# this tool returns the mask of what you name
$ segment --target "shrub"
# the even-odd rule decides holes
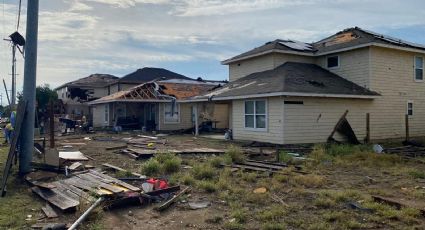
[[[169,174],[177,172],[180,170],[181,163],[181,159],[175,156],[173,158],[165,159],[162,166],[162,169],[164,173],[168,173]]]
[[[204,181],[199,181],[197,184],[198,188],[199,188],[205,191],[205,192],[212,193],[216,191],[217,191],[217,185],[212,181],[208,181],[202,180]]]
[[[153,176],[159,174],[161,169],[160,164],[155,158],[151,158],[142,165],[142,173],[148,176]]]
[[[206,164],[200,164],[194,166],[192,171],[195,178],[199,180],[208,179],[213,179],[215,175],[215,171],[214,170],[210,165]]]
[[[196,181],[195,180],[192,175],[188,174],[186,174],[182,176],[180,180],[183,184],[188,185],[194,185]]]
[[[231,162],[240,163],[244,162],[245,158],[245,156],[240,148],[233,145],[227,149],[226,154],[231,160],[233,161]]]
[[[425,172],[415,169],[412,170],[407,173],[414,178],[417,179],[425,179]]]
[[[217,168],[221,168],[222,166],[221,164],[225,161],[220,157],[214,157],[210,159],[209,162],[211,166]]]

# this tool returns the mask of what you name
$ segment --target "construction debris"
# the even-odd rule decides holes
[[[360,144],[351,126],[346,118],[347,115],[349,111],[347,109],[345,112],[338,121],[335,126],[328,138],[328,142],[335,142],[335,140],[333,137],[333,135],[337,132],[344,136],[346,139],[350,144]]]
[[[105,198],[103,197],[101,197],[97,199],[95,203],[94,203],[84,212],[82,216],[80,216],[68,230],[72,230],[76,229],[79,224],[88,216],[90,212],[98,206],[99,206],[101,202],[103,202]]]
[[[101,165],[103,166],[110,169],[114,170],[115,171],[126,172],[128,171],[124,169],[117,166],[112,165],[107,163],[105,163]],[[139,178],[145,178],[147,177],[138,173],[133,172],[130,174]]]
[[[266,193],[267,191],[268,190],[264,187],[260,187],[255,189],[254,188],[253,193],[258,194]]]
[[[380,196],[372,195],[372,197],[375,202],[384,203],[388,205],[393,206],[398,209],[405,208],[416,208],[420,210],[421,215],[425,217],[425,209],[421,207],[421,208],[416,207],[416,206],[414,202],[410,203],[406,201],[402,201],[386,197]]]
[[[184,189],[179,193],[175,195],[170,199],[165,202],[161,205],[155,208],[155,210],[159,211],[163,211],[169,207],[181,196],[190,190],[190,187],[187,187]]]
[[[89,159],[89,158],[85,156],[82,152],[78,151],[71,151],[67,152],[61,151],[59,153],[59,158],[63,160],[80,161],[90,160]]]
[[[207,201],[201,201],[197,202],[188,202],[189,207],[193,210],[206,208],[211,205],[211,202]]]
[[[44,213],[45,214],[47,218],[57,218],[58,216],[58,215],[51,206],[47,203],[44,207],[41,208]]]
[[[84,165],[80,162],[75,162],[69,166],[68,169],[74,171],[81,167],[82,166]]]

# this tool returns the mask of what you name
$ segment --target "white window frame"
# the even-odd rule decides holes
[[[424,70],[425,60],[423,56],[414,56],[414,71],[413,75],[415,82],[423,82],[424,80]],[[416,69],[422,69],[422,79],[417,79],[416,76]],[[417,67],[416,64],[416,60],[417,58],[421,58],[422,60],[422,65],[421,67]]]
[[[413,116],[414,114],[414,104],[412,100],[408,100],[406,106],[406,114],[409,116]],[[411,110],[412,114],[409,114],[409,104],[413,105],[412,106]]]
[[[268,129],[268,100],[266,99],[259,99],[257,100],[244,100],[243,103],[243,119],[244,129],[246,130],[253,131],[266,132]],[[255,107],[256,101],[264,101],[265,103],[265,128],[256,128],[256,118]],[[250,101],[254,102],[254,113],[252,114],[245,114],[246,108],[245,110],[246,102],[250,102]],[[246,115],[253,115],[254,117],[254,128],[252,127],[246,127],[246,121],[245,123]],[[260,115],[264,115],[262,114],[257,114]]]
[[[333,55],[331,56],[327,56],[326,59],[326,67],[329,69],[336,69],[340,67],[340,56],[338,55]],[[328,65],[329,58],[333,58],[331,57],[337,57],[338,64],[336,65],[338,66],[330,67]]]
[[[164,103],[163,106],[163,118],[164,124],[179,124],[181,119],[180,120],[181,115],[180,110],[180,104],[178,103],[175,104],[176,106],[177,111],[178,115],[178,120],[177,122],[171,121],[166,121],[166,104],[168,103]],[[169,102],[168,104],[170,104]]]

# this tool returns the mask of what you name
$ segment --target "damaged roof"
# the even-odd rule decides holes
[[[102,74],[96,73],[80,79],[66,83],[56,88],[56,90],[65,87],[103,87],[107,86],[112,83],[116,82],[119,78],[115,76],[108,74]]]
[[[175,100],[182,100],[196,96],[204,94],[220,86],[220,84],[205,83],[203,82],[193,80],[189,83],[187,79],[181,82],[166,80],[164,81],[155,81],[144,83],[126,90],[117,92],[113,94],[106,96],[94,101],[93,101],[88,104],[99,104],[119,101],[122,102],[157,102]]]
[[[343,78],[333,73],[314,64],[291,62],[287,62],[272,70],[254,73],[234,81],[222,87],[204,95],[192,98],[193,99],[200,99],[211,98],[214,100],[218,100],[226,98],[249,96],[258,97],[264,97],[264,95],[269,95],[318,96],[323,96],[355,98],[372,98],[380,95]]]
[[[144,67],[144,68],[136,70],[136,71],[125,76],[119,79],[118,83],[144,83],[157,80],[178,79],[186,79],[191,80],[191,78],[185,76],[162,68]]]
[[[385,45],[394,45],[399,47],[415,49],[421,51],[425,51],[425,45],[410,42],[389,36],[362,29],[358,27],[355,27],[346,29],[319,41],[311,43],[306,43],[293,40],[282,40],[278,39],[273,41],[268,42],[263,45],[226,60],[222,61],[222,64],[229,64],[233,62],[273,52],[294,53],[307,56],[318,56],[343,49],[352,48],[363,45],[367,46],[368,45],[378,44]]]

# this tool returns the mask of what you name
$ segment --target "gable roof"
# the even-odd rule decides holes
[[[314,64],[291,62],[287,62],[271,70],[254,73],[229,83],[223,87],[204,95],[192,98],[193,99],[207,99],[217,100],[224,99],[253,97],[276,96],[308,96],[352,98],[372,98],[380,95],[343,78],[333,73]]]
[[[165,102],[175,100],[182,100],[196,96],[204,94],[220,85],[220,84],[207,83],[199,81],[193,80],[183,80],[179,81],[173,80],[166,80],[162,81],[155,81],[144,83],[123,91],[119,91],[115,93],[101,98],[91,102],[88,104],[100,104],[112,102]]]
[[[192,79],[190,78],[185,76],[162,68],[144,67],[144,68],[136,70],[135,72],[128,74],[118,80],[119,83],[143,83],[152,81],[157,80],[178,79]]]
[[[293,40],[282,40],[278,39],[273,41],[268,42],[263,45],[226,60],[222,61],[222,64],[229,64],[238,61],[274,52],[289,53],[306,56],[318,56],[346,49],[353,49],[360,46],[381,45],[390,45],[395,47],[412,49],[421,52],[425,52],[425,45],[413,43],[389,36],[362,29],[358,27],[354,27],[346,29],[319,41],[312,43],[305,43]]]
[[[93,87],[97,88],[100,87],[104,87],[112,83],[117,81],[119,78],[115,76],[108,74],[102,74],[96,73],[80,79],[66,83],[54,89],[56,90],[65,87],[79,87],[77,88],[84,87],[88,87],[86,88]]]

